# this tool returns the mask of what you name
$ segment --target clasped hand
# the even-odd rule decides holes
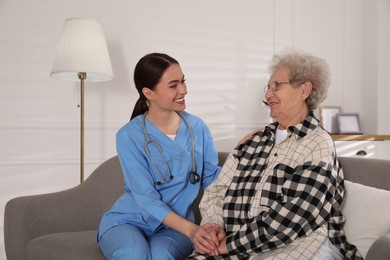
[[[224,230],[220,226],[216,224],[203,224],[197,229],[193,235],[192,241],[195,247],[195,251],[201,254],[208,254],[214,256],[221,254],[227,254],[228,252],[226,245],[226,234]]]

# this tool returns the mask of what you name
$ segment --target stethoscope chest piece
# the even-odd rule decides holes
[[[160,185],[170,182],[174,177],[171,175],[169,175],[168,179],[163,179],[162,181],[158,181],[157,180],[156,185]]]
[[[189,175],[189,180],[191,184],[194,184],[200,181],[200,177],[199,174],[195,173],[197,172],[192,171]]]

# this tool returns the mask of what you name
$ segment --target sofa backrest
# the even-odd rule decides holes
[[[90,204],[93,209],[91,209],[97,217],[92,221],[95,222],[96,227],[100,221],[103,214],[111,208],[114,203],[124,192],[124,182],[123,175],[120,163],[118,157],[114,156],[104,162],[92,172],[92,173],[83,183],[76,187],[83,190],[84,194],[88,194],[88,196],[94,196],[90,198],[91,202]]]
[[[84,186],[83,189],[93,189],[93,191],[89,191],[95,196],[98,201],[95,205],[99,207],[97,210],[97,222],[99,221],[102,214],[111,208],[116,199],[124,192],[123,183],[123,176],[118,157],[114,156],[106,161],[98,167],[84,183],[79,186]],[[357,183],[383,189],[390,190],[390,161],[386,160],[371,159],[347,157],[340,157],[340,162],[344,172],[345,179]],[[204,191],[200,191],[198,198],[194,203],[195,209],[195,219],[199,224],[200,214],[197,206]],[[222,166],[229,153],[227,152],[219,152],[219,164]]]
[[[346,157],[340,157],[339,160],[344,173],[344,178],[347,180],[369,186],[381,189],[390,190],[390,160],[386,160],[366,158]]]

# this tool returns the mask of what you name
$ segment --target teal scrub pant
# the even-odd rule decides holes
[[[143,230],[135,226],[127,224],[124,224],[114,227],[105,232],[99,241],[100,248],[108,260],[126,260],[130,259],[141,260],[163,260],[170,259],[174,260],[179,259],[183,259],[192,253],[193,249],[191,240],[184,235],[178,232],[168,228],[164,228],[155,232],[148,234]]]

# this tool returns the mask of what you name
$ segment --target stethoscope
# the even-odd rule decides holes
[[[158,181],[154,184],[161,185],[170,182],[173,178],[166,158],[159,143],[155,140],[151,140],[146,130],[145,119],[147,112],[145,112],[142,119],[142,125],[144,134],[146,138],[146,143],[145,141],[144,149],[147,155],[153,166],[159,175],[162,181]],[[189,130],[191,138],[192,152],[192,169],[189,175],[189,180],[192,185],[200,181],[200,176],[196,172],[195,148],[193,131],[189,123],[185,117],[179,112],[177,112],[181,119],[182,118]],[[153,159],[148,148],[149,143],[154,143],[162,156],[168,173],[166,179],[158,168]]]

